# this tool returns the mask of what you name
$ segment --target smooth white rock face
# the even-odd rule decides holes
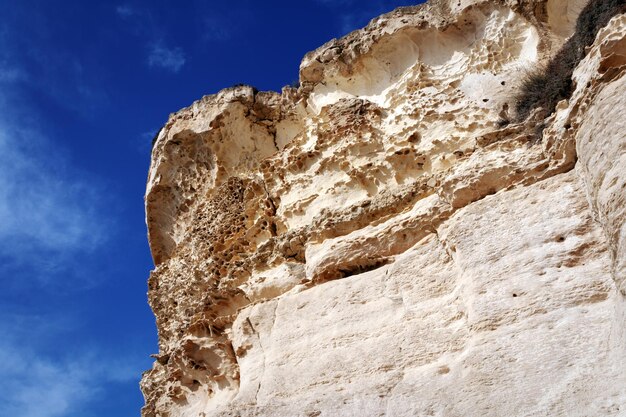
[[[437,0],[424,6],[400,9],[374,20],[369,26],[307,54],[300,67],[301,87],[271,94],[240,86],[209,96],[172,115],[155,142],[146,195],[147,225],[156,267],[149,280],[149,300],[157,319],[160,346],[153,368],[145,373],[141,385],[146,401],[143,417],[276,416],[477,416],[626,416],[626,120],[626,14],[617,15],[600,31],[573,73],[574,92],[548,116],[537,109],[526,120],[513,122],[515,98],[526,69],[552,58],[572,33],[585,1],[541,0],[519,1]],[[536,134],[539,123],[545,126],[542,137]]]
[[[435,233],[430,234],[387,266],[243,309],[233,325],[233,347],[250,346],[240,361],[242,381],[239,393],[229,406],[246,415],[304,415],[319,412],[323,415],[451,415],[608,415],[626,400],[623,386],[616,385],[618,374],[606,350],[617,297],[608,269],[610,262],[602,229],[592,220],[579,177],[572,171],[532,186],[496,194],[459,211]]]

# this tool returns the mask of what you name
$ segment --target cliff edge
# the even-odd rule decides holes
[[[149,279],[149,301],[157,320],[160,353],[140,384],[146,400],[143,417],[283,416],[626,416],[626,9],[622,0],[435,0],[420,6],[401,8],[377,18],[367,26],[305,55],[300,68],[300,87],[262,93],[248,86],[233,87],[203,98],[171,116],[155,140],[146,193],[146,219],[155,268]]]

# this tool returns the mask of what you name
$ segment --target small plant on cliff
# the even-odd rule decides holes
[[[576,23],[575,32],[559,51],[548,63],[545,67],[531,71],[522,80],[520,92],[516,99],[516,118],[518,122],[527,118],[533,109],[541,107],[551,114],[560,100],[570,97],[574,89],[572,78],[573,71],[586,54],[586,48],[592,44],[599,30],[606,25],[613,16],[626,10],[625,0],[591,0],[581,12]]]

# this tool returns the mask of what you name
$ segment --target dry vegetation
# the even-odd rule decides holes
[[[583,10],[580,15],[577,22],[575,32],[546,66],[529,72],[522,82],[521,90],[517,98],[516,107],[516,117],[519,122],[526,119],[533,109],[541,107],[551,114],[560,100],[568,98],[573,91],[574,87],[572,80],[572,75],[575,68],[585,55],[585,49],[592,44],[599,30],[606,25],[613,16],[625,10],[626,6],[623,0],[591,0]]]

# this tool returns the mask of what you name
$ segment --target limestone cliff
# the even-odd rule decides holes
[[[262,93],[245,86],[226,89],[172,115],[155,140],[146,194],[147,225],[155,266],[149,280],[149,300],[158,321],[159,349],[153,368],[145,373],[141,384],[146,400],[144,417],[254,416],[626,416],[626,17],[623,0],[489,0],[438,0],[421,6],[402,8],[375,19],[367,26],[306,55],[300,67],[300,87]],[[564,56],[576,56],[553,106],[528,101],[528,80]]]

